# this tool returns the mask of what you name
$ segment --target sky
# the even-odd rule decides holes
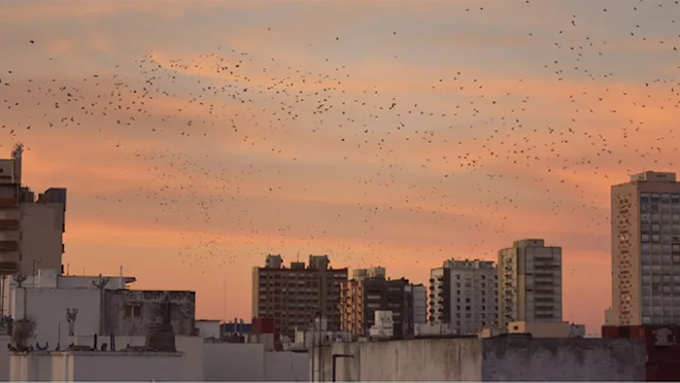
[[[610,185],[626,182],[630,174],[647,170],[676,171],[680,29],[676,22],[679,4],[673,1],[225,1],[80,1],[5,1],[0,3],[0,152],[8,156],[16,141],[25,144],[24,182],[39,192],[50,187],[68,187],[65,263],[72,274],[118,274],[120,268],[139,279],[134,288],[196,290],[198,319],[250,318],[251,268],[263,264],[266,254],[282,254],[286,263],[315,254],[329,254],[333,267],[385,266],[389,276],[427,284],[430,270],[449,258],[495,260],[499,250],[522,238],[541,238],[563,249],[564,320],[588,325],[588,333],[598,333],[611,299],[609,209]]]

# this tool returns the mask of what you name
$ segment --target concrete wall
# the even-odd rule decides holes
[[[646,353],[644,341],[635,341],[623,339],[572,338],[568,339],[539,339],[504,337],[482,339],[483,364],[482,377],[484,381],[514,380],[545,381],[646,381]]]
[[[184,357],[181,353],[108,352],[77,352],[62,351],[58,352],[48,352],[16,353],[10,355],[12,381],[150,381],[154,380],[169,381],[176,381],[184,377],[183,364],[178,362]],[[186,380],[201,380],[198,375]]]
[[[309,356],[305,353],[281,352],[265,352],[263,344],[215,343],[206,343],[204,351],[204,380],[209,381],[308,381]]]
[[[437,381],[458,380],[477,381],[481,379],[481,345],[476,338],[468,339],[423,339],[396,341],[374,342],[336,343],[321,350],[321,364],[318,357],[314,362],[315,375],[325,381],[332,381],[332,354],[342,354],[353,355],[352,359],[344,358],[337,359],[336,380],[341,381],[410,381],[424,380]]]
[[[166,300],[166,293],[171,303],[171,320],[175,334],[188,336],[193,334],[195,327],[195,292],[185,291],[168,291],[126,290],[106,290],[105,295],[105,300],[107,328],[115,334],[126,335],[146,335],[149,326],[162,323],[164,314],[163,305]],[[126,304],[139,304],[141,308],[141,317],[126,317]]]
[[[0,381],[8,381],[10,376],[9,359],[9,353],[7,349],[7,345],[11,343],[11,337],[7,335],[0,335]]]
[[[176,336],[175,340],[177,351],[184,354],[181,361],[182,367],[182,374],[173,380],[183,381],[192,380],[203,380],[204,372],[203,368],[204,364],[204,341],[202,337]],[[127,345],[134,346],[144,346],[146,341],[146,337],[138,336],[117,336],[115,341],[117,350],[123,350]],[[81,345],[93,345],[94,340],[92,336],[79,336],[73,339],[74,344]],[[99,344],[103,343],[110,343],[109,337],[100,337],[98,340]]]
[[[309,353],[282,352],[264,352],[264,381],[309,381]]]
[[[337,358],[336,377],[337,381],[462,381],[498,380],[515,381],[573,381],[594,380],[627,381],[645,380],[645,342],[620,339],[539,339],[508,337],[496,337],[484,339],[471,338],[465,339],[422,339],[378,342],[336,343],[322,348],[321,355],[310,362],[310,369],[314,365],[314,376],[324,381],[332,380],[332,354],[349,354],[354,358]]]

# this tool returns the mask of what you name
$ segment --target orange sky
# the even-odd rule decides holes
[[[545,238],[548,244],[564,247],[564,319],[587,324],[595,334],[610,300],[609,185],[626,181],[629,173],[647,170],[676,171],[678,106],[676,5],[669,2],[618,1],[398,2],[214,2],[100,1],[4,2],[0,4],[0,45],[7,54],[0,55],[0,150],[8,154],[17,140],[27,145],[24,179],[35,189],[68,187],[66,260],[72,273],[117,273],[120,265],[139,279],[136,287],[197,290],[199,318],[250,317],[250,267],[262,264],[267,253],[282,253],[286,262],[316,254],[329,254],[335,267],[386,266],[389,275],[427,284],[429,270],[451,257],[495,259],[497,250],[520,238]]]

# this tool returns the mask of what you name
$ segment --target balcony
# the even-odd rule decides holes
[[[17,241],[0,241],[0,252],[9,252],[16,251],[19,249],[19,245]]]
[[[0,198],[0,209],[15,208],[19,207],[18,206],[18,201],[14,198]]]
[[[19,228],[19,221],[14,219],[0,219],[0,231],[7,231],[18,230]]]

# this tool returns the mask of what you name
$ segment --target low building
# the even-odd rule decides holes
[[[165,313],[161,312],[164,302],[170,301],[172,324],[176,335],[191,335],[195,328],[195,293],[188,291],[150,291],[129,289],[129,285],[137,280],[131,277],[101,277],[60,275],[55,269],[39,269],[35,278],[28,278],[19,284],[16,280],[7,277],[2,302],[3,314],[16,320],[25,317],[31,318],[36,321],[35,341],[41,344],[48,343],[52,349],[58,345],[65,349],[68,337],[72,335],[109,335],[146,336],[149,326],[158,323]],[[67,317],[67,311],[73,313],[73,323]],[[101,291],[96,285],[102,286]]]
[[[314,381],[515,381],[643,381],[646,375],[646,356],[644,340],[588,338],[540,339],[519,335],[506,335],[482,339],[476,337],[418,339],[371,342],[336,343],[325,346],[320,352],[321,356],[314,364],[310,364],[310,373]]]
[[[374,325],[370,329],[369,335],[373,338],[390,338],[394,336],[394,328],[393,311],[375,311],[374,316],[375,314]]]
[[[523,333],[530,334],[536,338],[560,338],[581,337],[585,336],[585,326],[583,325],[570,324],[569,322],[533,322],[515,321],[508,324],[507,333]]]
[[[187,380],[196,381],[201,380],[202,376],[189,376],[183,368],[182,359],[184,353],[178,352],[107,351],[35,351],[33,352],[11,352],[9,357],[10,361],[10,381],[63,381],[67,382],[80,381],[176,381]]]
[[[196,320],[196,335],[201,337],[205,339],[221,339],[221,325],[219,320]]]

